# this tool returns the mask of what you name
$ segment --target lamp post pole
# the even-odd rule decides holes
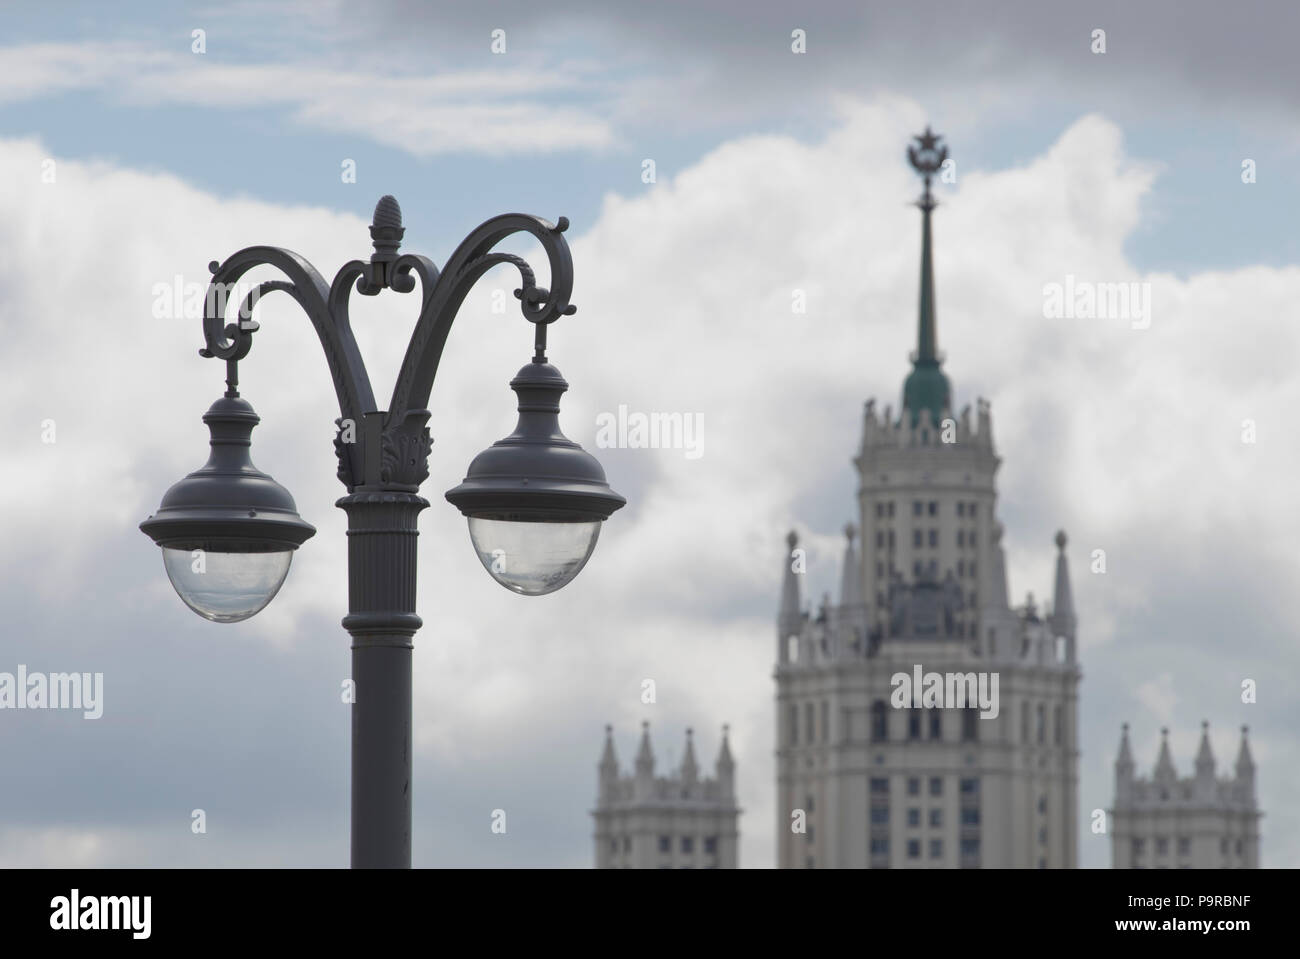
[[[284,580],[292,552],[315,531],[298,516],[290,493],[251,464],[249,435],[259,419],[238,391],[238,362],[247,356],[258,325],[250,316],[262,294],[287,292],[309,317],[324,350],[340,407],[335,444],[339,479],[348,491],[336,504],[348,514],[349,607],[342,624],[352,638],[351,862],[354,868],[411,866],[412,702],[412,640],[422,621],[416,613],[417,515],[430,504],[418,492],[429,471],[428,399],[449,329],[471,286],[494,265],[512,264],[522,277],[516,293],[524,317],[535,325],[534,356],[510,384],[519,397],[517,430],[476,457],[464,482],[445,496],[467,516],[480,561],[503,586],[530,596],[556,590],[575,577],[593,550],[602,522],[626,501],[610,489],[598,462],[558,430],[559,397],[568,385],[546,358],[546,327],[571,312],[572,263],[563,233],[568,225],[512,213],[487,220],[462,242],[441,271],[425,256],[397,253],[404,231],[398,203],[389,195],[378,202],[370,230],[374,251],[369,260],[345,263],[330,286],[302,257],[278,247],[249,247],[209,266],[212,276],[204,316],[205,356],[227,360],[227,392],[205,416],[213,435],[209,464],[170,488],[158,512],[140,525],[163,549],[171,582],[191,609],[216,622],[238,622],[266,606]],[[387,410],[379,410],[350,325],[347,302],[353,289],[364,295],[414,291],[418,277],[423,304]],[[538,288],[532,268],[521,257],[494,251],[502,239],[527,233],[540,243],[549,261],[551,289]],[[238,323],[226,324],[227,294],[249,269],[272,266],[286,278],[261,282],[243,299]],[[219,568],[260,575],[258,593],[232,572],[229,582],[189,575],[184,565],[190,552],[216,554]]]

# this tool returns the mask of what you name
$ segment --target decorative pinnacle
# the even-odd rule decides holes
[[[1063,551],[1068,541],[1064,530],[1059,530],[1055,537],[1055,543],[1059,550]]]
[[[371,263],[390,262],[396,258],[404,232],[400,207],[392,195],[384,195],[377,203],[374,211],[370,233],[375,251],[371,258]]]
[[[402,228],[402,216],[399,204],[392,195],[383,195],[376,205],[372,219],[372,226],[377,227]]]
[[[798,542],[798,535],[792,530],[788,535],[786,539],[788,546],[792,549],[796,547]]]
[[[851,523],[847,523],[843,530],[843,531],[849,544],[851,545],[856,535],[856,527]]]

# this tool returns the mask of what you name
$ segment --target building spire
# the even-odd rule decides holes
[[[783,562],[783,581],[781,599],[778,617],[778,640],[780,647],[778,661],[786,661],[788,638],[801,632],[802,619],[799,575],[796,571],[795,551],[798,544],[798,535],[792,530],[786,538],[787,549]]]
[[[1065,549],[1068,540],[1064,530],[1059,530],[1054,538],[1058,551],[1056,562],[1054,591],[1052,613],[1050,621],[1054,635],[1064,637],[1066,642],[1066,660],[1074,663],[1076,654],[1075,647],[1076,626],[1077,622],[1074,610],[1068,564]]]
[[[681,769],[681,773],[683,785],[689,789],[694,787],[698,781],[699,769],[693,745],[693,731],[690,727],[686,729],[686,747]]]
[[[1126,722],[1122,724],[1122,735],[1119,754],[1116,763],[1117,767],[1123,767],[1129,770],[1133,769],[1135,764],[1132,754],[1129,736],[1129,724]]]
[[[599,791],[599,801],[603,803],[611,800],[617,788],[618,776],[617,759],[615,753],[611,725],[605,725],[606,736],[603,751],[598,767]]]
[[[850,522],[844,529],[846,541],[842,572],[840,599],[840,607],[849,608],[860,606],[862,602],[862,578],[854,542],[857,528]]]
[[[918,142],[908,148],[908,158],[914,169],[923,176],[924,192],[916,204],[922,210],[923,220],[917,351],[912,355],[913,370],[904,383],[903,408],[910,413],[912,426],[918,422],[923,410],[929,410],[932,425],[938,427],[945,414],[951,407],[951,393],[949,381],[940,368],[942,361],[938,351],[932,250],[931,213],[937,203],[931,191],[931,179],[942,167],[948,158],[948,147],[940,143],[941,136],[932,132],[927,125],[925,133],[914,138]]]
[[[1215,762],[1208,734],[1209,721],[1202,721],[1202,736],[1195,762],[1197,774],[1213,777]]]
[[[1241,728],[1242,736],[1240,749],[1235,765],[1239,777],[1244,773],[1249,773],[1253,775],[1255,768],[1247,737],[1248,731],[1248,726],[1244,725]]]
[[[720,750],[715,766],[720,791],[726,798],[734,798],[735,772],[735,764],[729,744],[729,725],[724,724],[722,728],[722,742]]]
[[[1161,732],[1162,739],[1155,770],[1155,780],[1162,782],[1172,782],[1178,777],[1173,763],[1168,740],[1169,727],[1162,727]]]

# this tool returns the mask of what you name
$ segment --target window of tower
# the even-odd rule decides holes
[[[929,545],[932,549],[938,546],[938,531],[932,528],[929,532]]]
[[[923,531],[919,529],[913,529],[913,538],[914,548],[920,548],[923,544]]]
[[[938,570],[938,561],[933,559],[929,561],[929,573],[931,577],[936,577]]]
[[[888,825],[889,821],[889,811],[890,807],[886,805],[871,806],[871,811],[870,820],[872,824],[879,825]]]
[[[942,858],[942,840],[936,839],[931,839],[929,842],[929,855],[931,859],[938,859]]]
[[[942,739],[942,714],[939,710],[935,709],[929,711],[929,738],[932,740]]]
[[[962,741],[971,742],[978,740],[978,709],[971,707],[963,708],[962,715]]]
[[[1063,739],[1063,711],[1061,705],[1057,704],[1054,708],[1054,713],[1053,724],[1054,730],[1053,734],[1054,744],[1058,746],[1062,745]]]
[[[882,795],[887,796],[889,792],[889,779],[884,777],[873,777],[870,781],[870,793],[877,795]]]
[[[929,810],[929,826],[933,828],[938,828],[942,827],[942,808],[933,808]]]
[[[922,515],[923,505],[921,501],[913,501],[913,516],[918,517]]]
[[[965,544],[964,539],[965,541],[964,531],[959,529],[957,532],[957,547],[964,547]]]
[[[716,854],[717,850],[717,836],[709,836],[704,838],[704,853],[711,855]]]
[[[887,541],[887,545],[890,550],[895,549],[895,533],[892,529],[888,531]]]
[[[1190,837],[1179,837],[1177,841],[1178,845],[1178,854],[1182,856],[1190,855]]]
[[[921,824],[921,810],[918,808],[909,808],[907,814],[907,824],[909,828],[919,828]]]
[[[796,745],[798,741],[798,706],[792,704],[789,708],[789,737],[791,745]]]
[[[922,565],[920,561],[915,561],[914,563],[913,574],[915,578],[920,578],[922,574]]]
[[[884,701],[876,700],[871,707],[871,736],[874,741],[885,741],[887,737],[887,706]]]
[[[876,564],[876,576],[878,579],[883,578],[884,574],[884,566],[883,562],[878,561]]]
[[[914,859],[920,858],[921,852],[921,844],[920,840],[908,840],[907,845],[907,858]]]
[[[693,853],[694,844],[693,837],[685,836],[681,838],[681,852],[685,854]]]
[[[1036,712],[1037,721],[1036,726],[1036,734],[1037,743],[1041,744],[1045,743],[1046,729],[1046,713],[1044,704],[1040,703],[1037,707]]]
[[[884,512],[883,503],[875,503],[875,515],[878,519],[883,518]]]
[[[1021,741],[1025,743],[1029,743],[1029,707],[1028,703],[1022,703],[1021,710]]]
[[[960,517],[965,515],[965,501],[959,501],[956,503],[957,515]]]
[[[907,781],[907,794],[910,796],[916,796],[920,794],[920,777],[909,777]],[[1226,854],[1226,846],[1224,851]]]
[[[936,516],[938,509],[938,505],[937,501],[930,501],[928,505],[928,512],[930,516]]]
[[[816,740],[816,733],[814,723],[814,705],[810,702],[805,705],[805,738],[810,745]]]
[[[891,500],[888,504],[888,509],[887,511],[888,517],[893,518],[895,515],[895,502]]]
[[[1040,814],[1045,814],[1047,809],[1047,799],[1045,795],[1041,795],[1039,798],[1037,807]]]
[[[978,796],[979,792],[979,778],[964,778],[960,780],[960,791],[963,796]]]
[[[908,738],[912,740],[917,740],[921,739],[921,730],[922,724],[920,710],[915,708],[910,708],[907,710],[908,720]]]
[[[828,743],[829,737],[829,705],[827,701],[821,702],[821,740]]]
[[[929,782],[929,794],[932,796],[941,796],[943,791],[943,781],[942,777],[930,777]]]
[[[662,853],[669,853],[671,850],[671,837],[662,835],[659,838],[659,851]]]
[[[885,536],[884,531],[877,531],[876,536],[876,545],[878,549],[883,548],[885,541]]]
[[[978,806],[970,806],[961,808],[960,822],[964,826],[978,826],[980,823],[980,810]]]
[[[1161,836],[1156,838],[1156,855],[1160,856],[1167,855],[1168,851],[1168,838]]]

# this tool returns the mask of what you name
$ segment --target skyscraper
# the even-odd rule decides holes
[[[1063,532],[1057,532],[1053,608],[1041,615],[1031,594],[1020,608],[1009,604],[995,477],[1001,461],[994,448],[990,405],[980,398],[973,421],[969,405],[954,414],[952,390],[938,349],[931,216],[937,204],[930,183],[947,159],[947,149],[928,128],[908,154],[924,181],[917,345],[898,414],[867,401],[857,457],[859,524],[847,526],[838,605],[825,600],[815,615],[802,609],[800,580],[805,561],[794,532],[789,537],[777,631],[777,859],[781,867],[1072,867],[1077,865],[1078,770],[1076,625]]]

